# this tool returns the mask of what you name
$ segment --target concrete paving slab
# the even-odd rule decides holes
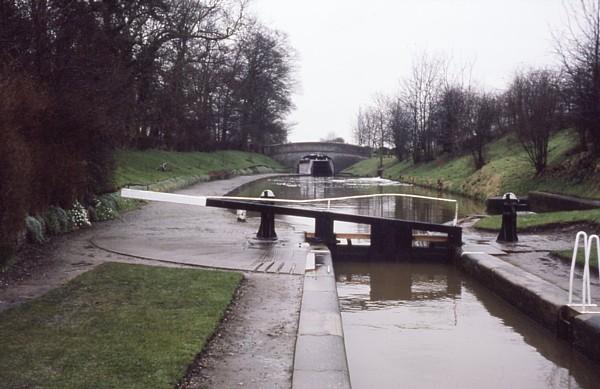
[[[334,278],[325,276],[317,277],[319,276],[313,276],[308,272],[305,277],[304,284],[304,292],[323,292],[332,291],[336,286],[336,282]]]
[[[347,365],[344,359],[333,357],[332,356],[345,354],[345,347],[343,337],[334,335],[300,335],[297,344],[296,349],[294,366],[295,370],[314,371],[318,371],[322,372],[327,371],[347,371]]]
[[[302,313],[302,320],[300,320],[298,334],[301,335],[333,335],[343,337],[342,321],[339,313],[308,312],[304,311]]]
[[[303,291],[302,307],[302,311],[318,312],[327,313],[339,313],[339,304],[336,291]]]
[[[294,383],[293,388],[296,389],[345,389],[350,387],[350,383],[347,372],[327,372],[305,371],[299,370],[294,373]]]
[[[304,276],[304,287],[295,355],[292,388],[351,388],[343,334],[343,330],[335,279],[330,252],[319,253],[318,260],[321,264],[313,271],[307,272]]]

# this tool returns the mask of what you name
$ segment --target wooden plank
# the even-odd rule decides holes
[[[448,237],[445,235],[436,235],[418,234],[413,235],[413,240],[421,242],[448,242]],[[342,232],[335,234],[336,239],[371,239],[371,234],[362,232]],[[304,238],[307,239],[314,238],[316,233],[312,232],[304,232]]]
[[[448,238],[447,236],[439,235],[416,234],[414,235],[413,236],[413,240],[417,241],[438,242],[448,242]]]
[[[441,242],[448,242],[448,237],[443,235],[413,234],[413,240],[418,241]],[[335,233],[336,239],[363,239],[367,240],[370,239],[370,233]],[[315,233],[311,232],[305,232],[304,234],[306,239],[314,238]]]

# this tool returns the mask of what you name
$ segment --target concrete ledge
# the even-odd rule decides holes
[[[347,372],[325,372],[305,371],[299,370],[301,371],[294,371],[294,388],[305,388],[314,389],[318,388],[337,389],[345,389],[350,387],[350,384]]]
[[[550,193],[546,192],[533,191],[528,194],[530,207],[534,212],[545,212],[561,210],[561,211],[576,210],[580,210],[600,208],[600,200],[583,198],[561,194]]]
[[[334,388],[346,389],[351,387],[340,312],[334,272],[330,254],[319,254],[320,259],[315,270],[305,272],[304,287],[296,345],[292,383],[292,389]]]
[[[465,271],[484,283],[489,288],[520,309],[542,325],[556,333],[558,329],[559,312],[562,306],[566,304],[567,293],[562,289],[540,278],[488,254],[474,254],[466,253],[461,256],[460,265]]]
[[[560,316],[566,307],[567,297],[566,291],[540,278],[488,254],[462,253],[460,264],[464,271],[481,281],[489,288],[539,323],[556,334],[560,334],[572,341],[574,347],[582,353],[593,360],[600,361],[600,314],[580,314],[569,318]]]
[[[576,348],[589,357],[598,361],[600,361],[600,314],[582,314],[575,317],[572,321],[572,330],[573,344]]]

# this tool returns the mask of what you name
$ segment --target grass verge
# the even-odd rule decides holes
[[[105,388],[171,388],[185,373],[188,366],[202,349],[221,319],[242,277],[239,273],[167,268],[113,263],[107,263],[74,279],[65,285],[35,300],[0,314],[0,386],[7,388],[39,387],[48,388],[80,388],[84,387]]]
[[[527,215],[519,215],[517,219],[517,230],[522,232],[531,231],[547,228],[552,228],[580,224],[587,224],[596,227],[600,227],[600,209],[595,209],[591,210],[567,211],[543,213]],[[499,231],[501,226],[501,215],[493,215],[482,219],[477,222],[474,227],[482,230]]]
[[[561,251],[555,251],[551,252],[551,254],[566,262],[571,263],[572,259],[573,250],[565,250]],[[590,257],[590,268],[598,269],[598,258],[596,250],[591,250]],[[585,257],[583,248],[580,248],[577,254],[576,265],[582,267],[584,266],[585,262]]]
[[[203,178],[208,179],[216,173],[228,172],[234,174],[247,174],[264,172],[283,169],[282,165],[265,155],[232,150],[213,152],[176,152],[156,150],[135,151],[127,150],[121,150],[116,153],[117,167],[114,180],[116,187],[120,188],[128,184],[150,185],[169,180],[199,180]],[[161,170],[162,163],[166,163],[165,170]]]

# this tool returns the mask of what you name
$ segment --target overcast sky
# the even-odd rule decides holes
[[[442,54],[450,58],[453,64],[473,63],[473,79],[488,89],[503,89],[517,68],[557,64],[551,32],[563,29],[566,21],[563,2],[570,0],[252,0],[251,11],[266,25],[286,32],[298,58],[297,78],[299,86],[293,98],[296,108],[288,120],[294,124],[289,141],[317,141],[331,131],[353,143],[351,132],[359,107],[369,104],[377,92],[391,94],[398,90],[400,80],[408,74],[414,57],[425,51],[431,54]]]

